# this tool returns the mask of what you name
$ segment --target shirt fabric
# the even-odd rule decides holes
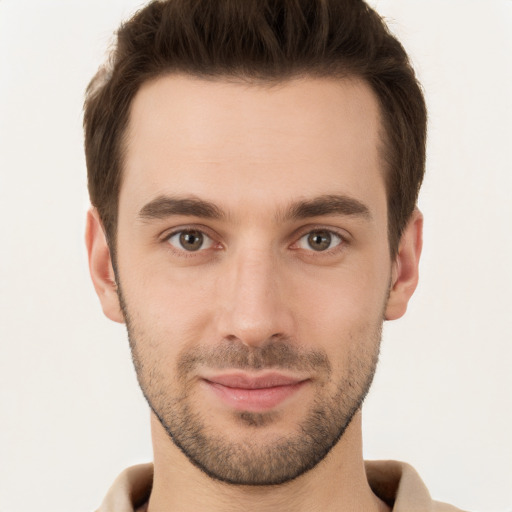
[[[462,512],[461,510],[450,505],[432,500],[427,489],[417,473],[411,466],[405,463],[394,461],[366,461],[365,464],[368,481],[373,492],[391,507],[393,512]],[[115,481],[97,512],[146,512],[148,499],[151,489],[153,474],[153,464],[143,464],[127,468]]]

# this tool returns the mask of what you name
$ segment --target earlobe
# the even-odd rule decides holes
[[[90,274],[92,279],[95,290],[100,300],[104,314],[110,319],[116,322],[124,323],[124,319],[120,305],[110,251],[99,215],[95,208],[91,208],[88,212],[87,216],[85,240],[87,248]]]
[[[415,290],[418,282],[419,272],[419,263],[422,247],[423,216],[419,210],[415,209],[402,235],[399,246],[397,255],[392,267],[392,279],[385,317],[386,320],[392,320],[400,318],[406,311],[408,302]]]

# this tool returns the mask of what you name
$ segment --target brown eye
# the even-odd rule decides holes
[[[328,230],[314,230],[301,237],[297,244],[299,248],[319,252],[328,250],[341,244],[343,240],[340,236],[333,232]]]
[[[323,251],[329,248],[331,241],[331,236],[329,232],[323,231],[317,231],[309,234],[307,240],[309,245],[313,250],[318,251]]]
[[[190,231],[186,232],[182,232],[179,237],[180,245],[185,249],[191,251],[196,251],[200,249],[203,243],[203,236],[201,232],[195,231]]]
[[[168,238],[168,242],[177,249],[189,252],[194,252],[211,247],[214,241],[202,232],[197,230],[183,230],[173,234]]]

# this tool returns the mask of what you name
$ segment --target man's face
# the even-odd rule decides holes
[[[267,484],[284,482],[315,466],[336,443],[359,408],[371,382],[375,368],[392,275],[387,238],[387,208],[382,162],[379,153],[379,117],[377,101],[367,85],[357,80],[306,79],[290,81],[274,87],[202,80],[170,75],[144,85],[134,100],[127,137],[123,180],[120,193],[117,250],[117,278],[139,381],[151,408],[173,440],[193,463],[215,478],[239,484]]]

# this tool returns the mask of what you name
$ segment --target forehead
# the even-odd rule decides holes
[[[274,85],[258,85],[222,80],[208,81],[187,76],[171,75],[146,83],[137,94],[132,105],[126,140],[124,173],[120,197],[120,212],[124,203],[135,208],[162,194],[176,195],[193,194],[214,201],[254,201],[268,206],[301,196],[337,193],[363,198],[373,186],[382,195],[384,189],[379,133],[380,123],[378,102],[366,82],[355,79],[340,80],[308,78],[287,81]]]

